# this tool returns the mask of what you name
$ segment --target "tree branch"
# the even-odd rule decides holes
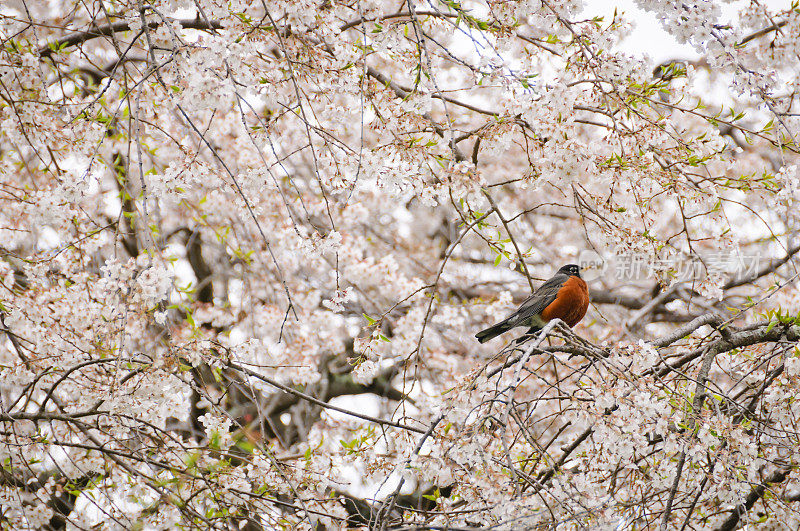
[[[776,470],[765,480],[762,483],[755,486],[748,495],[745,502],[735,507],[729,516],[715,531],[733,531],[737,526],[742,516],[744,516],[764,494],[770,484],[782,483],[787,477],[791,470],[791,467],[784,467]]]
[[[65,48],[77,45],[102,36],[109,36],[115,33],[131,30],[129,22],[118,22],[101,26],[93,25],[91,29],[85,31],[73,33],[54,41],[52,41],[41,47],[38,52],[41,57],[49,57]],[[180,25],[185,29],[196,29],[200,30],[221,29],[222,25],[219,21],[213,20],[209,24],[204,21],[197,19],[169,19],[169,21]],[[149,28],[154,29],[161,25],[162,21],[152,21],[147,24]]]

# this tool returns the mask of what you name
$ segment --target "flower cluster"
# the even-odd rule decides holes
[[[643,53],[619,50],[638,22],[627,13],[599,17],[590,1],[472,0],[453,2],[178,0],[100,2],[15,2],[0,8],[0,453],[4,468],[0,528],[77,528],[564,527],[675,527],[797,526],[798,357],[800,290],[797,282],[800,119],[797,115],[800,13],[751,2],[734,12],[711,1],[637,1],[677,42],[690,44],[697,54],[656,65]],[[474,333],[506,316],[562,264],[579,262],[588,250],[635,257],[650,267],[630,276],[586,273],[594,304],[575,330],[555,325],[548,339],[477,344]],[[758,257],[757,266],[741,269],[720,267],[717,256]]]

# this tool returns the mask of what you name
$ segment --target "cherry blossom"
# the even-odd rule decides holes
[[[404,529],[540,528],[781,529],[797,527],[800,301],[797,279],[800,122],[797,112],[800,12],[759,3],[636,1],[672,38],[695,52],[655,64],[652,49],[626,50],[625,39],[637,31],[637,17],[621,10],[600,16],[592,2],[535,0],[443,2],[187,0],[56,2],[13,1],[0,6],[0,455],[0,525],[5,529],[337,528]],[[575,329],[554,321],[542,336],[516,342],[515,331],[481,346],[473,334],[508,314],[560,266],[579,262],[590,287],[592,307]]]

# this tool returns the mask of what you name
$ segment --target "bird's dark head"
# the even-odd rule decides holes
[[[559,269],[558,273],[567,275],[572,276],[576,276],[580,278],[580,267],[575,264],[567,264]]]

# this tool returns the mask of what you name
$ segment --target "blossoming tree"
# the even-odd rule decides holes
[[[714,1],[640,1],[678,41],[693,45],[697,54],[658,64],[616,46],[632,26],[622,13],[596,19],[575,0],[342,0],[161,0],[67,1],[9,0],[0,7],[0,520],[3,529],[333,528],[363,526],[377,529],[564,528],[733,529],[746,523],[776,529],[800,526],[800,379],[798,268],[800,13],[796,2],[775,10],[753,0],[724,15]],[[561,265],[603,259],[604,269],[585,268],[594,304],[574,331],[557,321],[528,341],[477,343],[473,333],[504,316]]]

